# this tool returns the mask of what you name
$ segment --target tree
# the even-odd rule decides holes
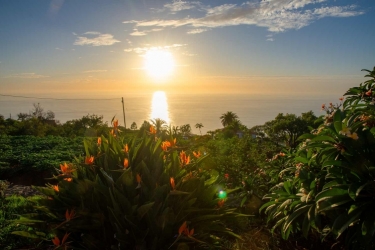
[[[154,126],[156,130],[156,134],[159,135],[163,131],[165,131],[167,126],[166,121],[163,120],[159,118],[154,118],[156,119],[151,119],[151,122],[153,126]]]
[[[186,136],[190,135],[191,131],[191,128],[190,124],[186,124],[181,126],[180,125],[180,130],[183,135]]]
[[[30,116],[29,114],[25,113],[19,113],[18,115],[17,113],[18,120],[23,121],[27,120]]]
[[[230,111],[229,111],[225,113],[220,116],[221,122],[224,127],[226,127],[231,124],[235,121],[239,119],[238,118],[237,114],[234,113]]]
[[[130,128],[133,130],[136,130],[137,128],[137,124],[134,122],[132,123]]]
[[[202,123],[197,123],[195,126],[195,128],[198,128],[200,132],[201,136],[202,135],[201,130],[202,127],[204,127]]]
[[[303,134],[310,132],[309,127],[315,127],[318,125],[315,122],[317,118],[312,111],[308,111],[310,112],[300,114],[302,116],[297,116],[294,114],[286,114],[280,113],[276,116],[274,120],[266,122],[264,125],[264,131],[268,136],[272,140],[277,143],[284,143],[286,147],[294,148],[298,145],[297,138]]]

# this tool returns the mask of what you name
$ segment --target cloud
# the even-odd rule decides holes
[[[102,34],[99,32],[94,31],[90,31],[83,34],[87,36],[78,36],[75,42],[74,41],[74,45],[79,45],[84,46],[82,45],[101,46],[109,46],[121,41],[114,39],[113,35],[109,34]]]
[[[190,16],[180,19],[169,19],[133,20],[123,22],[129,24],[133,24],[137,27],[160,27],[165,28],[169,27],[174,28],[185,26],[189,27],[188,34],[198,34],[213,28],[230,26],[245,25],[252,25],[266,28],[269,31],[275,33],[282,32],[293,29],[297,30],[307,26],[319,19],[327,17],[350,17],[364,14],[364,12],[357,9],[357,5],[335,6],[328,6],[325,0],[258,0],[256,1],[245,2],[241,4],[225,4],[212,7],[208,6],[200,6],[205,13],[200,17],[191,18]],[[184,9],[185,10],[194,11],[190,7],[192,2],[175,1],[166,5],[171,12]]]
[[[88,70],[86,71],[81,72],[83,73],[96,73],[107,72],[107,70]]]
[[[172,12],[173,13],[179,12],[179,11],[192,9],[196,7],[198,5],[199,7],[200,3],[198,2],[192,2],[177,0],[175,0],[171,3],[166,4],[165,3],[164,8]]]
[[[59,50],[62,51],[63,49],[56,47],[55,50]]]
[[[29,79],[33,79],[46,78],[50,76],[40,75],[39,75],[35,73],[19,73],[21,74],[16,74],[5,77],[6,78],[16,78]]]
[[[172,49],[180,49],[178,48],[188,45],[186,44],[171,44],[173,45],[159,46],[148,46],[132,48],[124,49],[125,52],[134,52],[138,54],[143,54],[148,51],[154,49],[167,49],[165,50]]]
[[[134,29],[132,33],[129,34],[132,36],[145,36],[146,34],[146,32],[139,31],[136,29]]]
[[[197,28],[199,29],[194,29],[187,31],[187,34],[198,34],[209,30],[210,29],[201,28]]]

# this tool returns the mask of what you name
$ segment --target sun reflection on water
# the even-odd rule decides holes
[[[154,119],[158,118],[163,120],[168,124],[170,123],[169,112],[168,108],[168,104],[166,95],[164,91],[157,91],[153,93],[152,103],[151,106],[151,110],[150,119]]]

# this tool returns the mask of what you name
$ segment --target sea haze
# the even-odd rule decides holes
[[[86,98],[69,100],[41,99],[0,96],[0,113],[6,118],[11,117],[16,120],[19,112],[28,113],[33,107],[33,103],[39,103],[44,109],[44,111],[50,110],[54,112],[56,119],[63,123],[69,120],[82,118],[84,115],[91,114],[103,115],[105,121],[109,123],[114,116],[119,119],[121,125],[123,125],[123,115],[121,97],[124,99],[126,122],[128,129],[134,121],[139,128],[145,120],[149,121],[153,118],[160,118],[167,121],[174,126],[180,126],[186,124],[190,124],[192,128],[192,132],[198,134],[199,130],[194,127],[196,123],[203,123],[202,133],[206,133],[207,131],[222,128],[220,121],[220,116],[227,111],[231,111],[237,114],[241,122],[249,128],[257,125],[261,125],[270,120],[274,119],[278,113],[292,113],[297,115],[311,110],[318,116],[325,114],[321,110],[322,103],[338,103],[340,96],[324,95],[291,95],[227,94],[180,94],[159,91],[152,93],[123,95],[111,100],[105,99],[87,100]]]

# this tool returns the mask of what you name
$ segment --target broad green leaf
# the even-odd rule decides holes
[[[311,205],[306,205],[304,206],[299,208],[294,211],[293,212],[287,219],[283,227],[283,232],[285,233],[287,232],[289,227],[290,227],[292,222],[297,219],[300,215],[305,214],[306,217],[307,215],[307,213],[310,208]]]
[[[138,216],[141,218],[152,208],[155,202],[153,202],[140,206],[137,210]]]
[[[337,141],[333,138],[329,136],[322,135],[318,136],[310,140],[315,142],[322,141],[326,141],[334,143],[337,143]]]
[[[362,209],[358,209],[354,212],[349,214],[344,213],[339,216],[334,222],[332,227],[332,231],[337,235],[336,239],[337,238],[348,228],[348,226],[359,218],[362,212]]]
[[[45,237],[45,233],[40,232],[36,232],[35,234],[29,232],[21,231],[13,231],[11,234],[17,235],[29,238],[40,239],[47,240],[49,240],[43,237]]]
[[[315,197],[316,202],[319,202],[319,200],[325,198],[334,196],[338,196],[348,194],[348,191],[344,189],[334,188],[330,189],[324,190],[317,194]]]

